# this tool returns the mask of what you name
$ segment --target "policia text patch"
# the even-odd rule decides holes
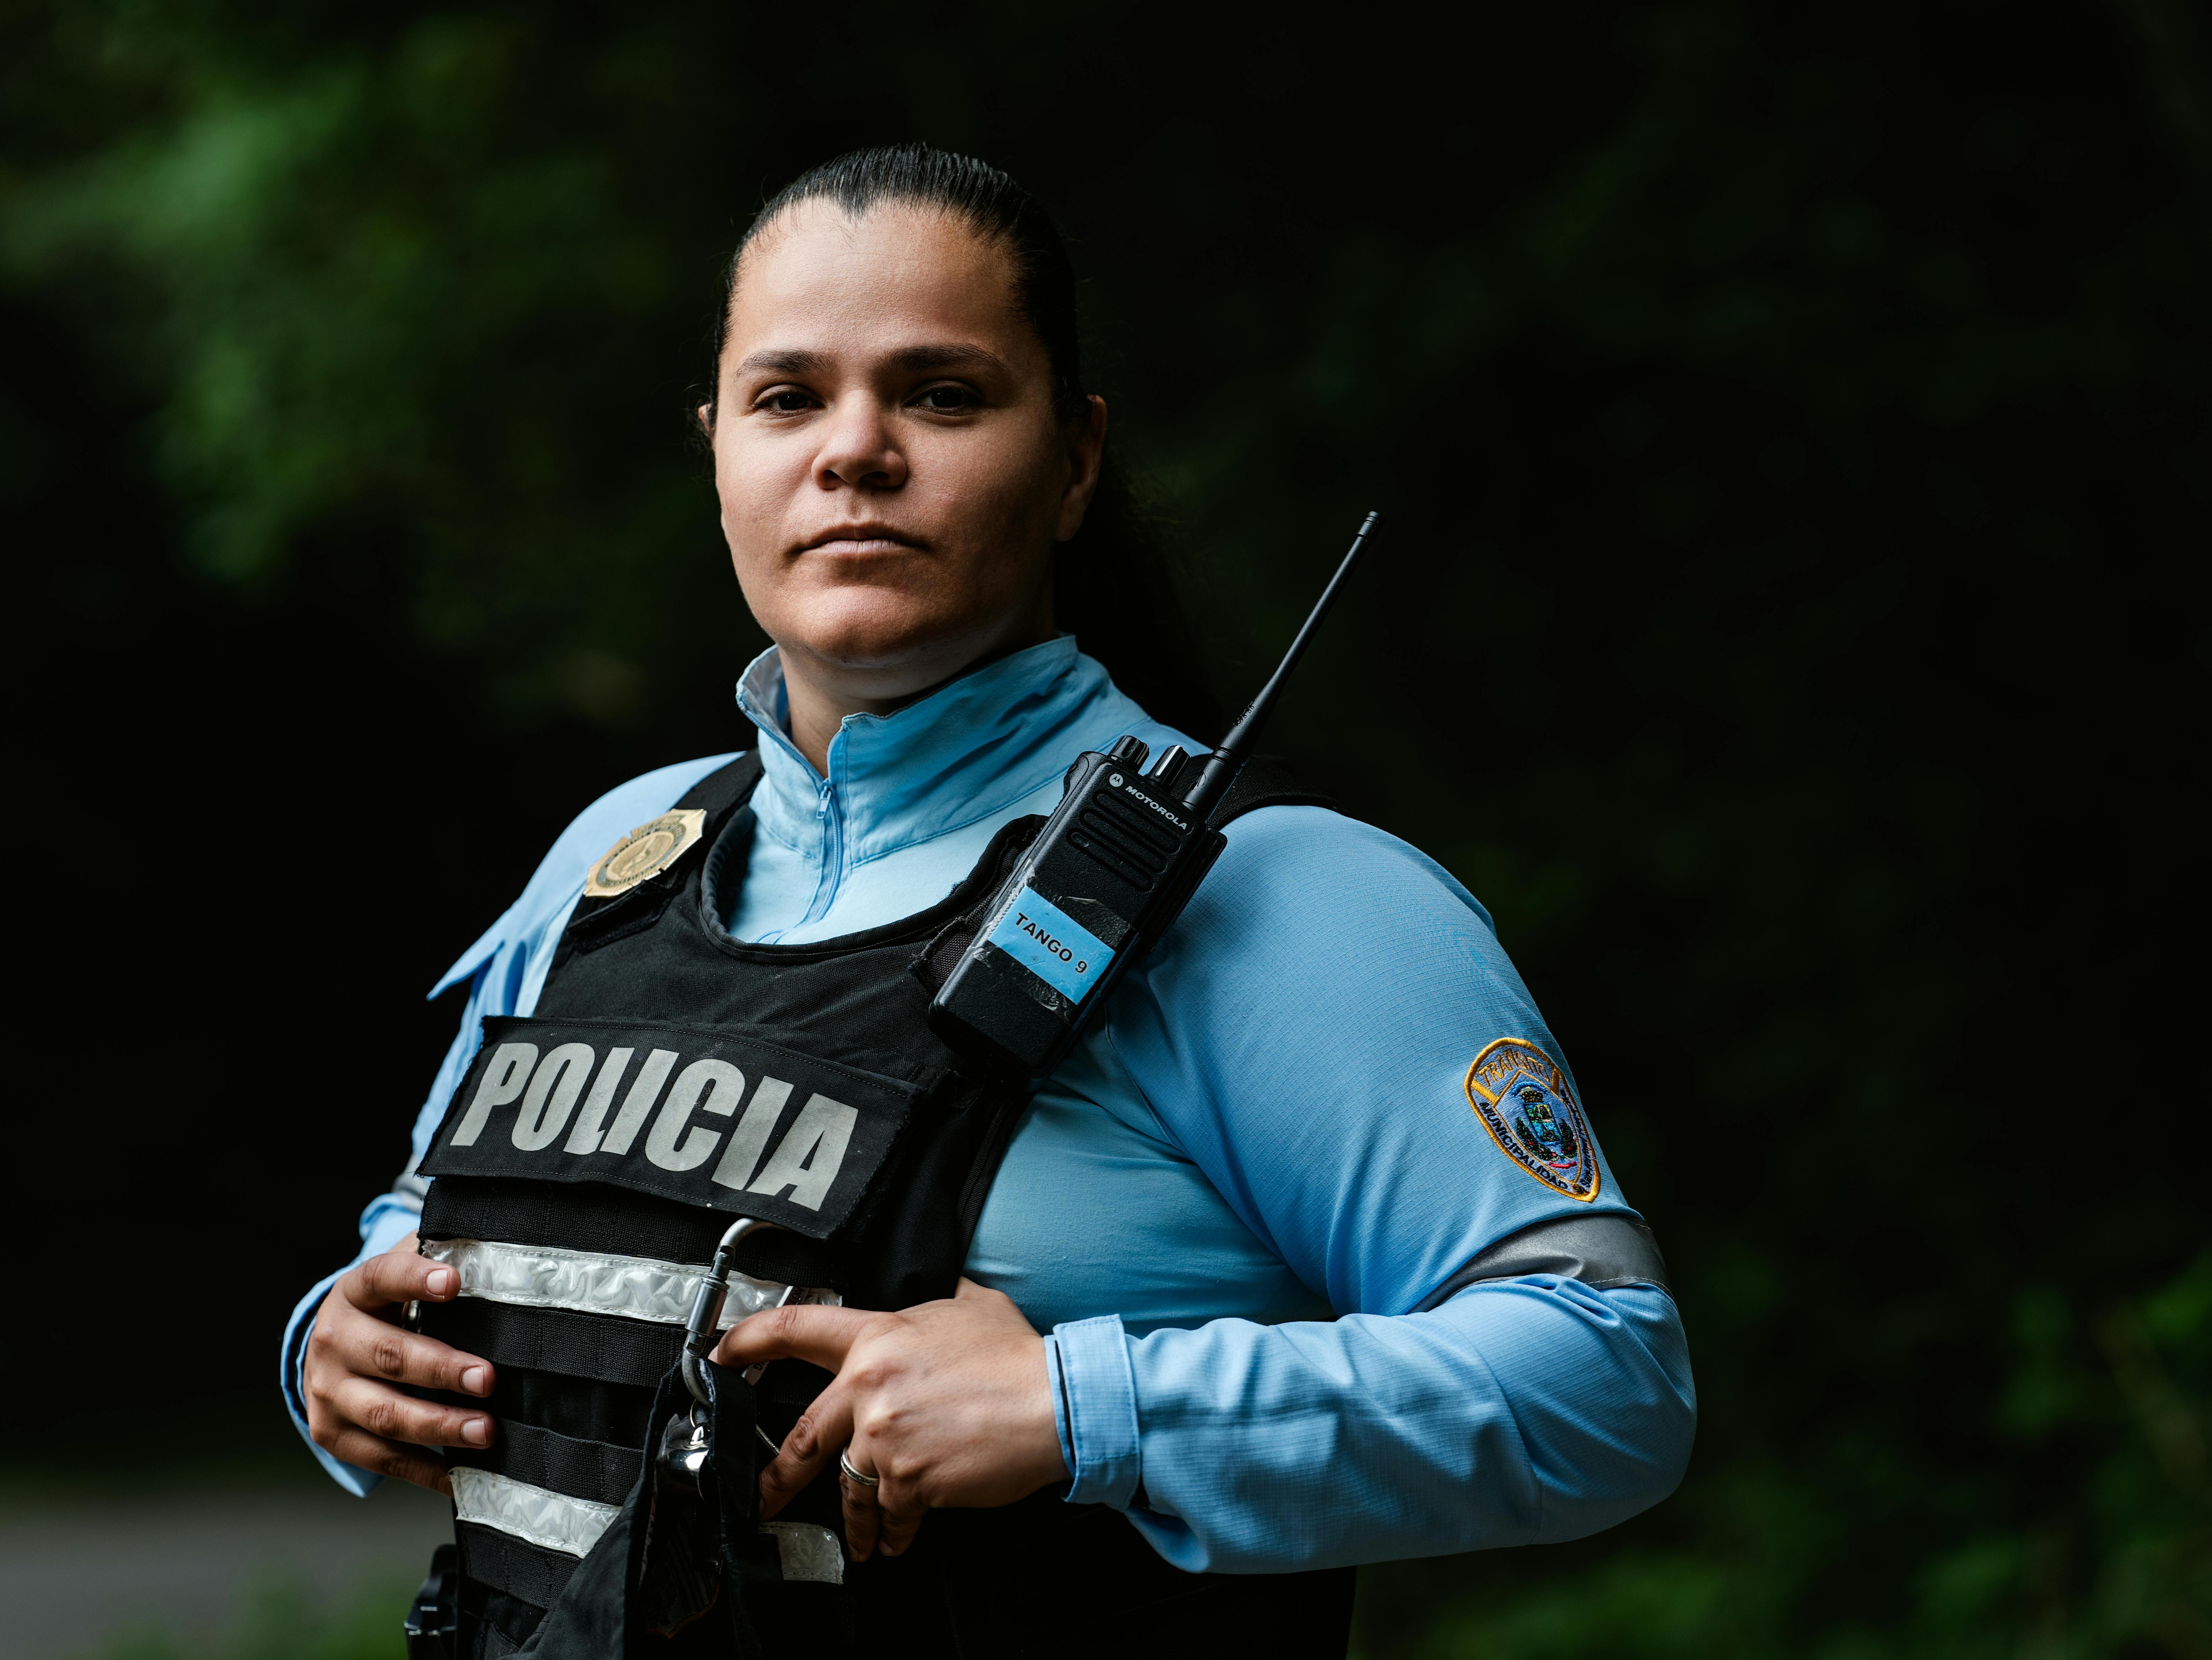
[[[420,1166],[424,1174],[609,1183],[728,1213],[756,1216],[814,1238],[831,1237],[850,1219],[884,1165],[921,1092],[916,1086],[710,1029],[580,1020],[486,1019],[484,1042]]]

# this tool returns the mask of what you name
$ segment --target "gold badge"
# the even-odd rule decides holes
[[[589,897],[613,897],[665,870],[702,838],[706,815],[703,809],[674,809],[629,832],[616,843],[592,868],[583,892]]]
[[[1596,1150],[1583,1117],[1571,1094],[1564,1071],[1540,1048],[1523,1039],[1500,1039],[1484,1047],[1469,1069],[1465,1087],[1470,1104],[1501,1149],[1529,1174],[1555,1191],[1586,1203],[1597,1197],[1601,1178]]]

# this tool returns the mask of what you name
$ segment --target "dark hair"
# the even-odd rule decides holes
[[[788,208],[811,200],[829,200],[854,217],[886,203],[937,208],[963,221],[976,236],[1003,247],[1012,267],[1016,305],[1042,344],[1053,377],[1055,408],[1064,421],[1082,416],[1091,392],[1084,374],[1076,278],[1061,233],[1041,203],[1007,173],[968,157],[915,143],[848,153],[810,170],[766,202],[729,259],[714,333],[714,363],[707,404],[712,422],[731,308],[746,250]],[[1054,616],[1152,715],[1212,742],[1215,717],[1164,549],[1110,448],[1081,531],[1054,551]]]

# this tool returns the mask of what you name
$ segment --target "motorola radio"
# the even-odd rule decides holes
[[[1057,1067],[1120,976],[1172,924],[1226,843],[1207,821],[1235,779],[1288,678],[1380,524],[1380,514],[1369,512],[1346,555],[1276,670],[1216,752],[1196,757],[1173,745],[1147,767],[1147,745],[1124,736],[1109,751],[1081,754],[1066,773],[1062,800],[1006,877],[928,1007],[928,1023],[945,1041],[991,1063],[1038,1080]],[[936,959],[945,935],[923,954]]]

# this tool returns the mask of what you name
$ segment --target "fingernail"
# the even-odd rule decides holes
[[[468,1445],[482,1447],[489,1444],[492,1433],[491,1421],[484,1418],[475,1418],[465,1421],[462,1427],[462,1438]]]
[[[464,1391],[473,1394],[484,1394],[488,1389],[487,1369],[480,1365],[466,1368],[460,1377]]]
[[[457,1277],[455,1272],[448,1268],[438,1268],[432,1270],[428,1276],[427,1284],[429,1294],[434,1297],[449,1296],[454,1291]]]

